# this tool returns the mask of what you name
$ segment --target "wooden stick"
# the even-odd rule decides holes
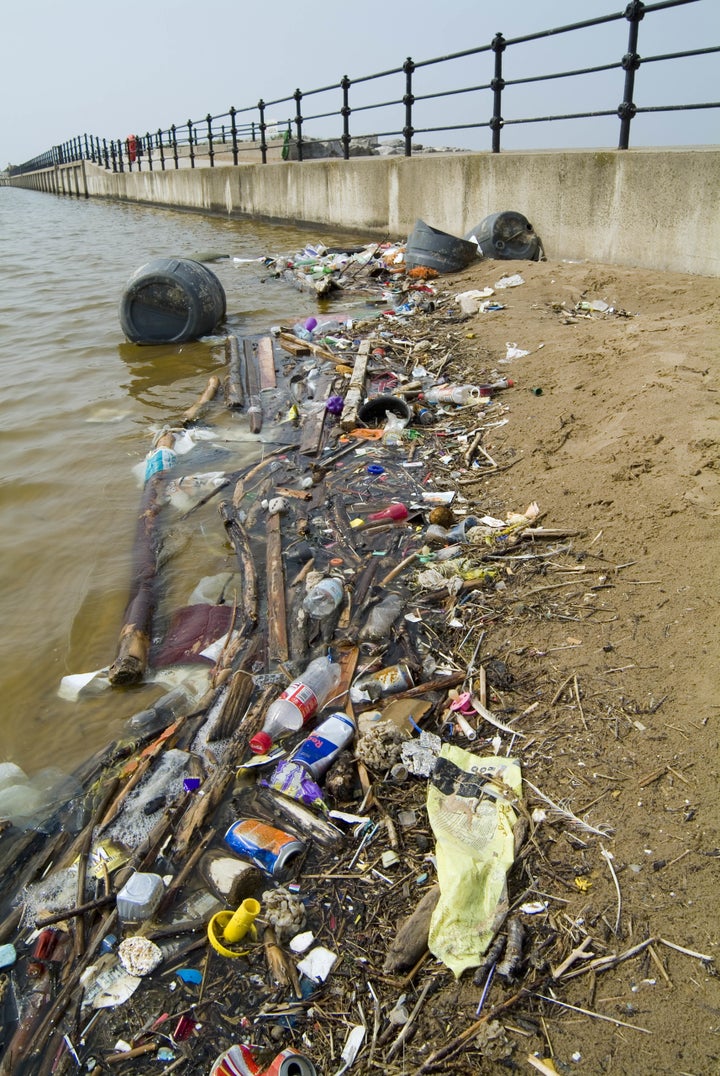
[[[35,925],[38,929],[42,929],[53,924],[82,915],[89,911],[97,910],[115,901],[115,895],[111,894],[82,904],[77,905],[73,908],[42,917],[35,920]]]
[[[646,1034],[652,1034],[651,1030],[635,1025],[577,1006],[559,1000],[555,998],[538,993],[533,995],[540,999],[559,1006],[605,1022],[609,1022],[619,1027],[625,1027]]]
[[[257,573],[247,530],[237,518],[235,505],[228,501],[222,501],[219,506],[219,512],[228,537],[234,548],[242,583],[242,621],[255,625],[258,615],[258,588]]]
[[[378,582],[380,586],[385,586],[396,578],[419,557],[419,553],[414,552],[399,562],[400,563]]]
[[[468,447],[463,454],[463,460],[466,467],[470,465],[472,459],[479,447],[483,435],[483,431],[478,431]]]
[[[556,980],[560,978],[577,960],[584,956],[585,951],[592,941],[591,937],[587,935],[579,946],[575,948],[557,968],[552,971],[552,978]]]
[[[433,979],[428,979],[408,1019],[390,1048],[386,1056],[386,1063],[390,1061],[398,1051],[409,1035],[415,1020],[423,1005],[426,997],[434,981]]]
[[[659,939],[655,938],[649,938],[620,954],[611,955],[594,959],[581,967],[564,975],[564,979],[568,980],[590,972],[595,973],[611,969],[623,962],[641,953]]]
[[[155,1042],[149,1042],[136,1047],[128,1051],[118,1052],[104,1057],[104,1064],[111,1065],[121,1063],[124,1061],[157,1052],[159,1045]]]
[[[215,396],[220,386],[220,379],[215,375],[211,375],[204,391],[195,403],[185,411],[181,418],[182,425],[187,425],[195,421],[203,409]]]

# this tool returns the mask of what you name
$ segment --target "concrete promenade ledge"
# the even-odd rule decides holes
[[[439,229],[461,236],[491,212],[516,209],[530,219],[550,258],[591,261],[720,277],[720,217],[716,197],[720,184],[720,148],[714,147],[613,150],[566,150],[489,153],[439,153],[406,157],[365,157],[288,162],[224,164],[215,158],[215,168],[203,167],[208,161],[198,157],[195,168],[159,170],[159,160],[152,171],[113,173],[86,161],[11,178],[12,185],[60,194],[105,198],[237,218],[254,218],[355,232],[363,236],[401,238],[409,234],[418,218]]]

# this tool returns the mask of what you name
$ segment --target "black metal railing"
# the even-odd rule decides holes
[[[646,16],[698,3],[714,3],[718,0],[663,0],[653,3],[631,0],[625,10],[509,39],[497,32],[487,44],[423,61],[407,58],[400,66],[352,79],[345,75],[338,82],[308,90],[297,89],[289,95],[227,112],[112,141],[82,134],[10,170],[11,175],[86,159],[114,172],[238,164],[245,153],[267,164],[271,145],[274,157],[302,161],[314,156],[349,156],[372,153],[381,139],[397,138],[404,156],[413,156],[416,135],[489,130],[491,152],[500,153],[502,131],[511,126],[605,118],[619,119],[618,150],[629,148],[631,124],[641,114],[720,109],[720,100],[640,106],[635,101],[636,79],[642,66],[696,58],[720,52],[720,45],[646,56],[639,54],[640,24]],[[578,86],[580,80],[615,71],[622,77],[622,98],[603,107],[556,111],[542,115],[504,115],[512,105],[510,92],[552,81]],[[614,23],[628,24],[624,52],[601,63],[535,74],[517,69],[527,48],[551,37],[568,40],[567,53],[574,58],[583,52],[575,43],[582,31]],[[486,77],[466,85],[457,85],[468,62]],[[285,121],[268,120],[269,110],[294,113]],[[433,87],[434,74],[448,75],[449,84]],[[368,95],[384,85],[390,88],[378,101]],[[365,125],[365,132],[351,131],[351,119]],[[451,123],[445,119],[451,100],[454,108]],[[573,87],[564,98],[578,94]],[[326,134],[335,120],[334,134]],[[675,79],[673,88],[684,84]]]

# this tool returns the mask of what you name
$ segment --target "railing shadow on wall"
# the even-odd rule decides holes
[[[376,153],[381,139],[398,139],[398,148],[407,158],[413,155],[416,135],[489,130],[491,152],[500,153],[502,131],[509,126],[612,117],[619,122],[617,149],[629,149],[631,123],[640,114],[719,109],[720,101],[637,106],[634,100],[636,74],[642,66],[720,53],[720,45],[642,57],[638,51],[640,24],[646,16],[696,3],[701,0],[662,0],[653,4],[632,0],[622,11],[509,39],[497,32],[488,44],[418,62],[408,57],[400,66],[353,79],[344,74],[339,82],[304,91],[298,88],[290,95],[217,114],[116,140],[83,134],[9,170],[12,176],[87,159],[113,172],[209,167],[251,160],[291,159],[301,162],[315,156],[349,157]],[[509,90],[552,81],[585,79],[616,70],[622,81],[622,97],[618,106],[530,116],[503,116]],[[587,29],[620,22],[628,23],[625,53],[620,57],[601,64],[515,77],[511,57],[527,56],[527,48],[551,37],[565,37],[568,56],[575,57],[574,36]],[[454,84],[463,63],[484,57],[487,82],[464,85]],[[454,111],[452,122],[420,125],[423,108],[432,116],[432,107],[441,104],[445,111],[452,100]],[[447,75],[450,85],[418,93],[419,73]],[[476,116],[485,100],[490,106],[490,118],[461,120],[461,111]],[[390,97],[380,100],[367,100],[368,92],[388,85]],[[351,132],[351,120],[364,124],[370,133]],[[293,113],[283,121],[267,118],[283,111]],[[308,126],[325,133],[309,137]],[[336,120],[335,133],[327,137],[331,121]]]

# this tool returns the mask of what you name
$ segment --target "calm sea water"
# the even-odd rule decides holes
[[[338,243],[343,237],[263,224],[216,219],[188,213],[69,198],[11,188],[0,188],[0,367],[1,371],[0,426],[2,514],[0,528],[0,761],[15,761],[30,774],[50,764],[69,769],[118,735],[127,717],[147,703],[138,692],[114,691],[99,698],[70,703],[57,697],[62,676],[102,668],[114,661],[130,580],[130,557],[141,490],[132,471],[151,446],[152,432],[195,401],[212,372],[222,374],[223,349],[209,342],[147,348],[125,343],[118,319],[118,305],[126,282],[134,270],[155,256],[188,256],[211,249],[247,259],[300,249],[310,240]],[[228,327],[239,333],[263,333],[272,325],[313,313],[312,302],[281,281],[262,282],[262,265],[229,261],[213,263],[227,294]],[[201,545],[196,553],[198,579],[207,569]],[[249,460],[261,450],[251,442],[245,449]]]

